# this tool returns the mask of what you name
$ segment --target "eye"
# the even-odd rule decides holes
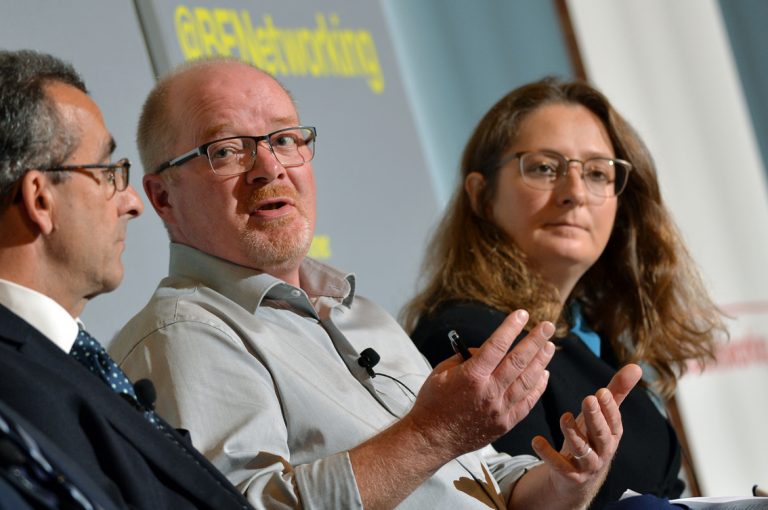
[[[273,136],[270,141],[271,145],[275,148],[292,148],[300,144],[300,138],[297,133],[291,132],[282,132]]]
[[[218,142],[208,147],[208,154],[211,159],[222,160],[233,158],[243,153],[243,141],[240,139],[231,139]]]
[[[604,183],[610,181],[609,176],[605,172],[598,170],[591,170],[585,173],[585,178],[593,182],[599,182]]]
[[[614,181],[615,171],[611,161],[605,161],[601,160],[596,162],[588,162],[584,169],[584,178],[591,182],[606,184]]]
[[[526,177],[537,179],[549,179],[554,180],[557,176],[560,164],[557,160],[545,154],[533,153],[525,155],[524,164],[524,172]]]
[[[548,163],[540,163],[533,167],[528,170],[533,174],[548,175],[552,175],[556,174],[557,169],[555,165]]]

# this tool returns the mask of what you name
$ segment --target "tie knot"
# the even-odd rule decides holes
[[[75,346],[86,351],[96,352],[105,351],[104,347],[92,336],[88,332],[83,329],[80,329],[76,338],[75,342]]]

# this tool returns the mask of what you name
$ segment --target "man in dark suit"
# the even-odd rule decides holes
[[[142,399],[96,341],[88,336],[77,319],[89,299],[118,287],[124,273],[120,257],[124,247],[127,222],[140,214],[144,208],[135,190],[128,183],[128,160],[110,162],[115,143],[106,128],[99,108],[87,94],[82,80],[70,66],[53,57],[29,51],[0,51],[0,399],[72,460],[91,481],[119,508],[173,509],[198,508],[248,508],[247,502],[185,439],[152,412],[150,399]]]

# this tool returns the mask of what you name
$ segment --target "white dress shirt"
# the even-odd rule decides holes
[[[0,279],[0,303],[34,327],[64,351],[68,354],[75,341],[79,330],[78,322],[60,305],[56,301],[41,293],[7,280]]]

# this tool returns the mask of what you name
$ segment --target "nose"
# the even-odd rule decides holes
[[[583,205],[587,199],[587,193],[586,184],[583,179],[583,164],[579,161],[569,161],[565,169],[564,174],[559,180],[559,184],[556,188],[558,203],[566,205],[570,204]]]
[[[250,170],[246,174],[246,179],[248,183],[259,183],[266,184],[274,180],[286,177],[286,170],[267,145],[263,143],[258,143],[253,163]]]
[[[125,190],[119,193],[119,197],[121,201],[121,214],[126,214],[133,218],[138,217],[143,212],[144,208],[143,202],[133,186],[128,186]]]

